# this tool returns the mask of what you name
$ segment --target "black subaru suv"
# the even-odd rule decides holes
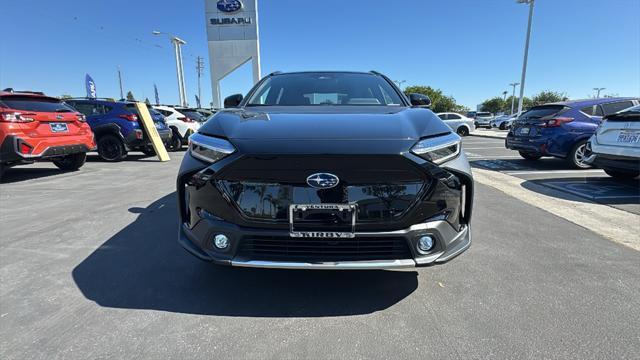
[[[225,99],[225,110],[218,112],[189,139],[189,149],[182,162],[178,177],[180,244],[198,258],[218,264],[249,267],[330,269],[380,269],[418,266],[446,262],[470,247],[470,224],[473,194],[473,181],[469,165],[461,147],[460,138],[432,112],[425,108],[431,103],[427,96],[416,94],[406,96],[386,77],[376,72],[300,72],[296,73],[274,73],[262,79],[246,96],[234,95]]]

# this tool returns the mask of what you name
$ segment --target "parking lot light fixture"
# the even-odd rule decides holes
[[[518,117],[522,113],[524,92],[526,72],[530,39],[531,31],[532,20],[534,8],[534,4],[535,0],[515,0],[519,3],[524,4],[529,4],[529,13],[527,31],[525,46],[523,63],[521,80],[520,85],[520,93],[518,107]]]
[[[180,105],[184,107],[188,106],[187,101],[186,89],[184,79],[184,74],[181,46],[187,43],[185,41],[171,34],[155,30],[151,32],[154,35],[167,35],[171,41],[174,47],[175,58],[176,62],[176,68],[178,83],[179,95],[179,99]]]
[[[595,91],[596,91],[596,99],[599,98],[600,98],[600,93],[601,91],[607,89],[603,87],[597,87],[592,89]]]

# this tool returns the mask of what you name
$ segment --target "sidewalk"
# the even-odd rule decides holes
[[[471,132],[470,135],[473,136],[484,137],[501,139],[505,139],[507,135],[508,131],[509,130],[488,129],[482,128],[478,128]]]

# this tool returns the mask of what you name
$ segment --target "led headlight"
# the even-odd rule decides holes
[[[236,151],[231,143],[226,140],[208,136],[197,133],[195,133],[189,137],[189,151],[192,156],[198,159],[208,162],[213,163]]]
[[[441,164],[455,158],[459,155],[461,146],[461,139],[456,133],[452,133],[445,135],[421,140],[412,147],[411,152],[423,158],[436,164]]]

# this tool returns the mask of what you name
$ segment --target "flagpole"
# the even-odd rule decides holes
[[[124,99],[124,95],[123,90],[122,80],[120,66],[118,66],[118,75],[119,81],[120,95],[120,99]]]

